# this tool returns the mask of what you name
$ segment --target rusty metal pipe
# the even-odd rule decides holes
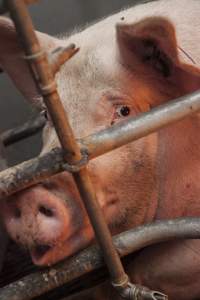
[[[98,246],[92,246],[71,258],[47,270],[40,270],[4,287],[0,291],[0,300],[30,300],[58,287],[68,283],[79,277],[103,266],[104,264],[102,253]],[[135,252],[147,246],[166,241],[180,239],[196,239],[200,238],[200,218],[184,218],[182,219],[164,221],[159,221],[129,230],[118,235],[113,238],[116,247],[121,257]]]
[[[82,157],[79,147],[76,141],[69,123],[67,116],[57,92],[53,74],[49,64],[47,55],[41,48],[37,39],[32,22],[24,1],[18,0],[6,0],[9,11],[16,27],[16,30],[24,48],[26,57],[35,76],[35,80],[43,96],[44,101],[47,107],[62,147],[65,151],[64,157],[67,162],[72,163],[78,162]],[[115,283],[123,282],[127,276],[124,271],[120,258],[114,247],[110,233],[95,195],[86,167],[76,174],[74,174],[74,178],[85,206],[96,235],[98,241],[102,249],[106,263],[108,267],[111,276],[111,280]]]
[[[199,111],[200,107],[200,93],[199,91],[172,101],[171,102],[153,109],[149,113],[144,113],[137,117],[117,124],[109,128],[84,138],[78,141],[80,147],[85,149],[91,159],[128,143],[143,137],[183,118],[191,115]],[[49,177],[64,170],[63,165],[64,161],[63,156],[63,151],[57,149],[38,158],[33,159],[6,170],[0,173],[0,198],[4,196],[8,196],[14,193],[39,182],[44,179]],[[45,163],[49,160],[49,164]],[[30,171],[31,167],[32,174]]]
[[[63,150],[56,148],[51,151],[47,154],[38,158],[34,158],[30,160],[24,162],[16,166],[12,167],[0,172],[0,198],[7,197],[23,189],[25,189],[33,185],[38,183],[54,174],[61,172],[63,169],[63,164],[64,160],[63,155]],[[9,197],[8,200],[9,202]]]

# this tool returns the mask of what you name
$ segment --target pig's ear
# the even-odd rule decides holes
[[[17,88],[24,96],[24,97],[32,102],[37,103],[40,98],[39,93],[31,76],[29,68],[25,59],[24,58],[24,54],[22,50],[14,28],[13,23],[9,19],[4,17],[0,17],[0,68],[7,73],[11,78],[15,84]],[[48,50],[58,47],[58,40],[45,34],[37,32],[37,35],[42,46],[47,50]]]
[[[133,25],[117,25],[117,40],[120,53],[120,57],[122,64],[136,72],[149,76],[155,77],[159,79],[164,78],[164,81],[172,84],[177,87],[180,95],[194,91],[200,88],[200,71],[195,66],[187,64],[181,61],[179,57],[179,49],[177,44],[174,26],[167,19],[160,17],[155,17],[153,18],[147,18]]]

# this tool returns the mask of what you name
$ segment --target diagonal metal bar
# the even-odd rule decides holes
[[[46,54],[41,48],[37,39],[32,22],[24,1],[18,0],[6,0],[6,3],[16,28],[16,30],[24,48],[26,57],[35,76],[35,80],[40,88],[43,98],[53,122],[56,131],[61,144],[65,152],[65,160],[70,163],[75,163],[81,159],[81,153],[72,131],[65,112],[56,89],[56,86],[51,68]],[[102,249],[106,263],[110,273],[112,282],[116,284],[127,281],[127,277],[118,254],[113,244],[111,236],[99,205],[96,200],[95,193],[91,184],[89,176],[86,168],[82,168],[77,174],[74,174],[74,179],[80,192],[98,241]]]

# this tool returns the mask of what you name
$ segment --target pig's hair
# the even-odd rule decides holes
[[[132,7],[144,4],[149,2],[153,2],[158,1],[160,0],[136,0],[136,3],[135,3],[131,5],[125,5],[121,10],[117,10],[111,11],[113,12],[103,17],[98,18],[90,22],[86,22],[86,23],[82,25],[78,25],[76,26],[72,29],[65,32],[61,33],[55,36],[58,38],[63,39],[64,39],[68,38],[83,31],[99,22],[100,22],[108,17],[121,12],[123,13],[126,10]]]

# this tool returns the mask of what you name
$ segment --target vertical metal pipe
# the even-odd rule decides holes
[[[60,99],[56,89],[56,86],[50,65],[49,65],[46,53],[41,48],[37,39],[31,19],[24,1],[22,0],[5,0],[16,27],[17,32],[21,41],[32,70],[35,76],[35,80],[39,87],[44,98],[45,103],[51,116],[53,122],[62,147],[66,151],[65,158],[67,162],[72,164],[78,162],[82,156],[78,144],[77,144]],[[112,282],[115,284],[120,284],[127,281],[127,276],[124,270],[118,254],[113,244],[110,232],[105,221],[100,207],[96,199],[95,193],[93,188],[86,168],[82,168],[78,174],[73,175],[85,205],[87,211],[95,232],[98,241],[102,249],[104,257],[110,273]]]

